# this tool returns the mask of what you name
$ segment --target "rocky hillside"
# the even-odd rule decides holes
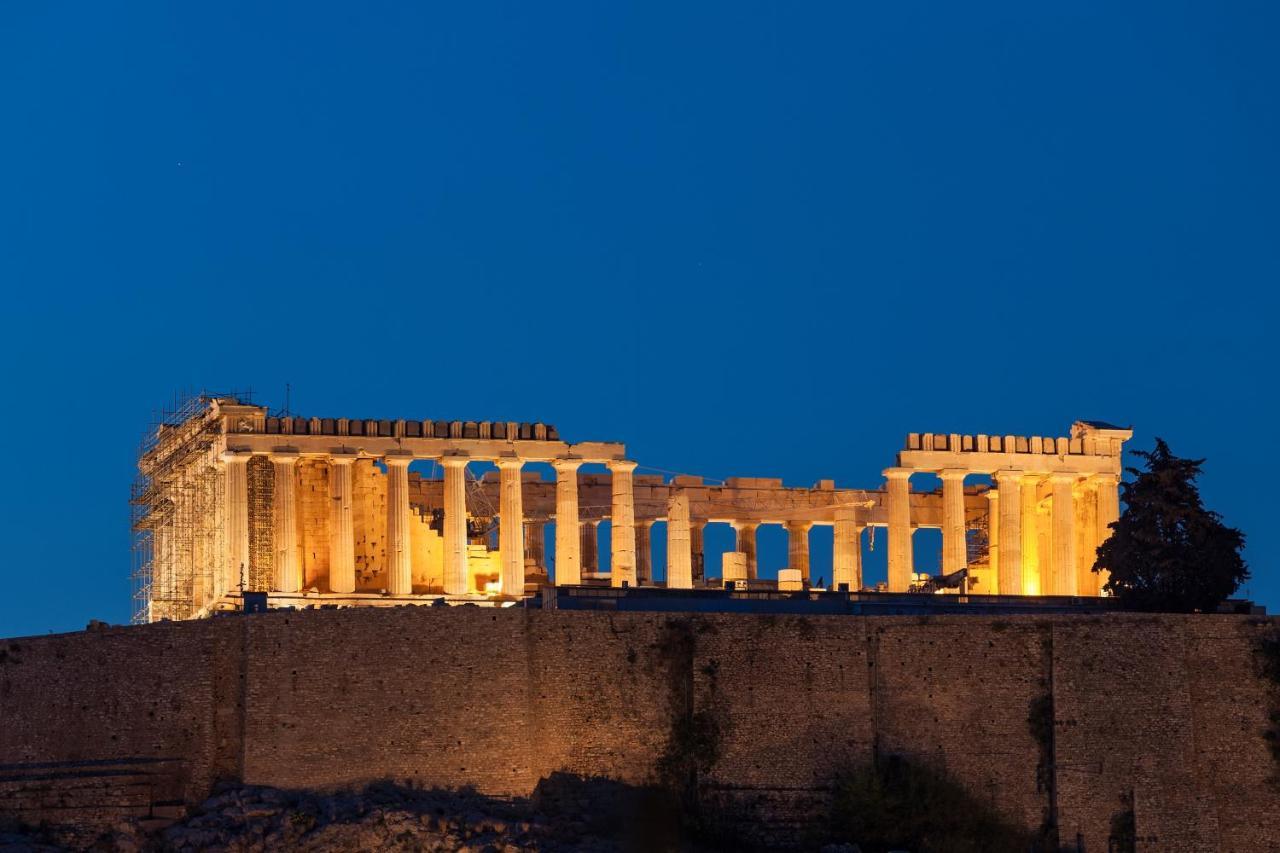
[[[682,840],[673,815],[665,813],[661,795],[603,780],[563,776],[545,780],[531,800],[503,801],[466,792],[425,790],[380,782],[360,790],[320,793],[247,786],[223,787],[184,819],[159,827],[153,818],[123,822],[104,832],[31,829],[0,834],[0,851],[104,850],[123,851],[195,851],[199,850],[260,851],[290,850],[313,851],[391,850],[503,852],[511,851],[612,851],[674,849],[694,850],[698,847]]]

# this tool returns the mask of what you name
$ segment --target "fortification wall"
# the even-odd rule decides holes
[[[1259,850],[1280,847],[1280,796],[1268,780],[1277,771],[1263,736],[1270,706],[1267,688],[1253,670],[1252,650],[1259,635],[1277,623],[1238,617],[820,617],[719,615],[685,618],[666,615],[447,608],[370,609],[273,613],[0,641],[0,808],[33,819],[100,818],[104,812],[83,795],[84,771],[132,760],[130,773],[92,777],[100,802],[141,807],[116,788],[138,784],[140,760],[163,759],[180,798],[197,802],[218,777],[286,787],[333,786],[385,778],[522,796],[554,770],[648,782],[680,714],[701,712],[715,719],[721,734],[707,780],[712,791],[776,826],[801,822],[820,808],[832,776],[881,752],[901,752],[942,765],[973,792],[1030,828],[1056,812],[1063,842],[1103,851],[1121,795],[1132,795],[1142,850]],[[1036,708],[1046,709],[1048,739],[1033,734]]]

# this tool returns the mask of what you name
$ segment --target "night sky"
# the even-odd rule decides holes
[[[259,401],[312,416],[550,421],[570,440],[622,440],[643,466],[719,478],[738,475],[876,488],[908,431],[1062,435],[1077,418],[1134,425],[1136,449],[1162,435],[1179,455],[1205,456],[1204,500],[1248,534],[1249,596],[1280,609],[1276,287],[1280,279],[1280,62],[1277,3],[676,4],[24,3],[0,10],[0,354],[3,359],[0,636],[79,629],[91,618],[123,623],[130,615],[129,491],[137,445],[154,412],[183,390],[253,388]],[[760,537],[766,575],[785,560],[785,536],[777,529]],[[814,536],[814,575],[829,574],[829,533]],[[916,536],[922,568],[938,558],[935,535]],[[883,579],[883,537],[867,559],[868,581]]]

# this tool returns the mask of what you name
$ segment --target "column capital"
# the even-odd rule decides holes
[[[1118,486],[1120,481],[1119,475],[1112,473],[1097,473],[1089,476],[1088,481],[1097,486]]]
[[[754,520],[734,520],[729,523],[735,529],[741,529],[758,528],[762,522]]]
[[[344,465],[353,464],[356,460],[358,455],[353,452],[338,452],[336,453],[330,453],[326,460],[331,464]]]
[[[229,449],[222,452],[219,457],[220,461],[227,463],[246,463],[251,459],[254,454],[250,451],[244,450],[231,450]]]
[[[886,479],[895,480],[908,480],[910,476],[917,472],[913,469],[897,467],[891,467],[883,470],[882,474]]]
[[[1019,483],[1026,474],[1020,469],[999,469],[993,473],[993,478],[998,482],[1007,481],[1012,485]]]
[[[615,474],[622,473],[633,473],[639,464],[635,460],[609,460],[606,464],[610,471]]]
[[[557,459],[552,461],[552,467],[558,474],[562,473],[569,474],[575,473],[581,466],[585,460],[579,459]]]
[[[1000,497],[1000,489],[990,489],[982,494],[990,501],[998,501]]]
[[[501,470],[514,470],[519,471],[525,463],[523,459],[512,457],[501,457],[495,460],[495,465]]]
[[[383,456],[384,463],[389,466],[406,467],[414,461],[414,457],[412,453],[404,452],[402,453],[389,453]]]
[[[469,456],[463,455],[451,455],[442,457],[439,461],[442,466],[447,469],[454,468],[464,468],[471,460]]]
[[[834,522],[857,522],[857,507],[851,506],[840,506],[834,507],[833,518]]]
[[[807,531],[813,527],[813,522],[808,520],[790,520],[783,523],[787,529],[800,529]]]
[[[1080,478],[1080,474],[1061,472],[1049,473],[1049,481],[1054,484],[1073,484]]]
[[[293,464],[299,461],[300,455],[296,449],[278,448],[269,453],[269,457],[273,463]]]
[[[963,481],[964,477],[970,472],[964,469],[950,468],[942,469],[937,472],[939,477],[944,481]]]
[[[1044,475],[1032,473],[1023,473],[1021,477],[1021,483],[1024,485],[1037,485],[1044,479]]]

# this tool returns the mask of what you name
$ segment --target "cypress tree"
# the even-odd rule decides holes
[[[1204,461],[1175,457],[1165,442],[1157,437],[1153,451],[1136,453],[1145,463],[1145,470],[1126,468],[1135,479],[1121,483],[1121,496],[1126,506],[1119,520],[1111,524],[1112,536],[1099,548],[1093,571],[1108,570],[1111,577],[1104,587],[1131,610],[1178,612],[1211,612],[1250,576],[1241,554],[1245,534],[1222,523],[1220,515],[1204,508],[1195,482]]]

